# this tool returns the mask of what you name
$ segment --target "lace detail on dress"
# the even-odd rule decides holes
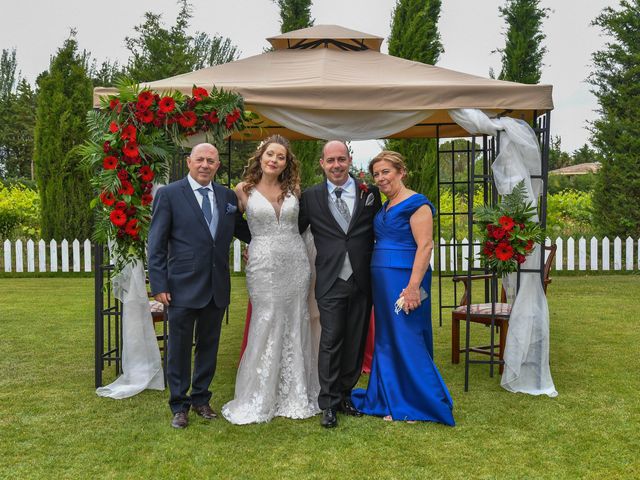
[[[307,418],[319,412],[317,401],[319,390],[317,362],[311,342],[310,323],[307,300],[310,286],[310,267],[305,245],[298,231],[298,200],[293,194],[286,197],[281,207],[279,222],[273,207],[255,188],[250,194],[247,205],[247,218],[252,237],[249,247],[249,260],[246,270],[247,287],[252,304],[252,313],[247,346],[237,373],[234,399],[223,406],[222,415],[233,424],[243,424],[269,421],[275,416],[294,418]]]

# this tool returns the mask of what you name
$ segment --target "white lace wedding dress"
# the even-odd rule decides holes
[[[230,423],[239,424],[266,422],[277,416],[299,419],[310,417],[320,412],[317,403],[319,388],[317,369],[317,348],[313,347],[307,299],[309,294],[311,272],[305,243],[298,232],[299,201],[292,194],[285,198],[278,217],[271,203],[258,190],[252,189],[247,202],[247,218],[252,237],[249,247],[249,260],[246,270],[247,287],[252,305],[252,313],[247,345],[237,373],[234,399],[222,407],[222,414]]]

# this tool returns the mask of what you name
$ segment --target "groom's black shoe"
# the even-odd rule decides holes
[[[172,419],[171,425],[173,428],[182,429],[186,428],[188,424],[188,417],[187,412],[179,412],[175,413]]]
[[[326,428],[332,428],[337,426],[337,416],[335,408],[330,408],[323,410],[323,413],[321,421],[321,425]]]
[[[346,398],[339,404],[339,408],[338,410],[348,416],[361,417],[362,413],[357,410],[352,403],[351,399]]]
[[[212,410],[209,404],[205,404],[197,406],[193,405],[192,404],[191,409],[195,411],[196,414],[203,418],[207,420],[211,420],[217,418],[217,414]]]

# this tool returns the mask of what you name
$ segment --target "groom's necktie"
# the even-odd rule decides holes
[[[337,187],[333,190],[336,197],[335,203],[338,210],[349,224],[351,220],[351,214],[347,205],[345,201],[341,197],[344,190],[340,187]]]
[[[209,199],[210,188],[202,187],[197,190],[202,196],[202,208],[203,214],[208,225],[212,237],[216,237],[215,236],[218,220],[217,210],[212,209],[211,203]],[[215,211],[215,215],[213,214]]]
[[[337,211],[343,216],[346,221],[347,225],[351,222],[351,215],[348,206],[345,201],[341,197],[344,190],[342,187],[337,187],[333,190],[336,197],[335,204]],[[351,276],[353,272],[352,267],[350,261],[348,252],[347,252],[341,269],[338,274],[338,278],[347,281]]]

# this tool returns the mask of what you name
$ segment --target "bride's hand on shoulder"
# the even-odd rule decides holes
[[[236,195],[238,202],[238,207],[241,212],[245,212],[248,196],[244,190],[245,182],[240,182],[235,186],[234,191]]]

